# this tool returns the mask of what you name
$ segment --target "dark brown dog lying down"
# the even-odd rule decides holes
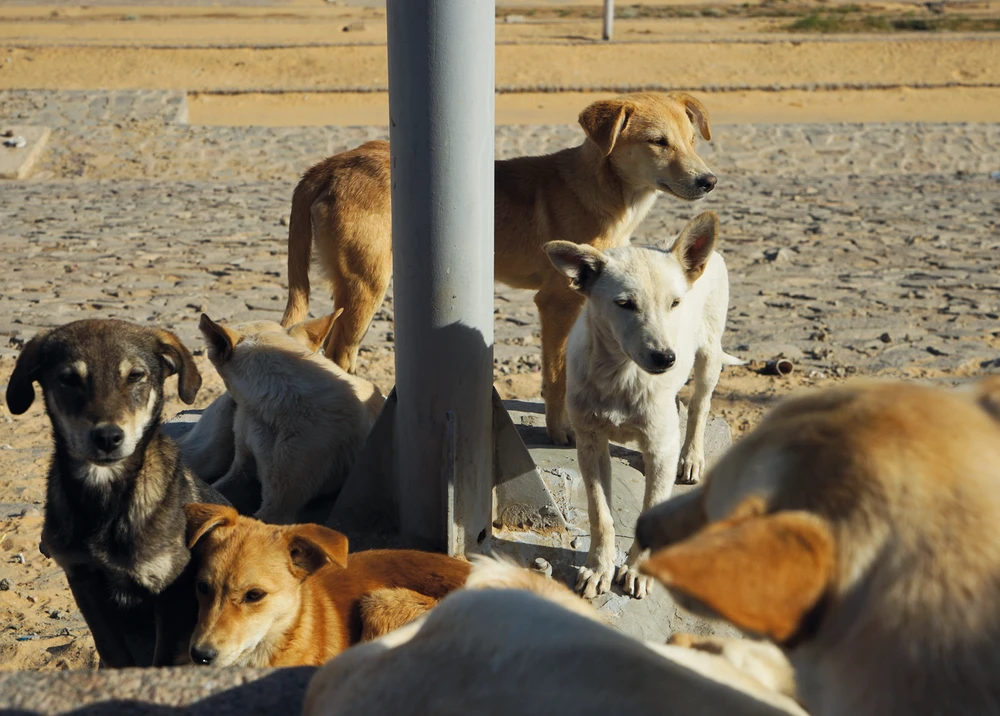
[[[440,554],[407,550],[374,550],[348,554],[348,539],[339,532],[314,524],[277,526],[239,515],[232,507],[193,503],[185,507],[188,517],[188,541],[197,567],[198,623],[190,642],[190,657],[195,664],[251,667],[319,665],[359,641],[388,633],[426,611],[449,592],[463,585],[470,571],[470,563]]]
[[[639,520],[636,539],[656,551],[643,567],[691,607],[719,615],[745,630],[765,635],[783,647],[795,670],[799,698],[813,716],[912,714],[1000,714],[1000,378],[991,378],[970,389],[955,392],[901,383],[862,382],[790,399],[771,412],[757,429],[724,456],[701,488],[646,512]]]

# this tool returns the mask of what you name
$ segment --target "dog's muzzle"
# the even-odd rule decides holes
[[[663,351],[654,351],[649,354],[649,365],[648,372],[655,374],[663,373],[670,369],[676,362],[676,355],[673,350],[667,349]]]
[[[124,431],[116,425],[105,425],[91,429],[89,436],[90,442],[98,457],[98,461],[112,462],[118,460],[121,456],[114,455],[118,450],[124,441],[125,437]]]

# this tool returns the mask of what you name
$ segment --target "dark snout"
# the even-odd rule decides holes
[[[717,177],[713,174],[710,173],[699,176],[695,181],[696,185],[706,194],[711,192],[717,186]]]
[[[104,425],[92,429],[90,432],[90,441],[99,454],[109,456],[117,450],[123,442],[125,437],[124,431],[116,425]]]
[[[662,373],[670,369],[674,364],[676,360],[676,356],[673,350],[667,349],[662,351],[654,351],[650,353],[650,372],[655,373]]]
[[[217,650],[210,648],[191,647],[190,654],[193,663],[197,665],[210,665],[217,658],[218,654]]]

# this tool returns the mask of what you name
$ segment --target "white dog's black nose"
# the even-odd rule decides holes
[[[106,453],[111,453],[121,445],[124,440],[124,432],[119,426],[109,425],[91,429],[90,437],[92,444],[100,451]]]
[[[696,185],[706,193],[710,192],[717,186],[717,177],[713,174],[707,174],[697,177]]]
[[[214,661],[218,654],[216,650],[208,648],[206,649],[200,649],[193,646],[190,650],[190,655],[193,662],[198,665],[209,665]]]
[[[655,370],[664,371],[668,369],[674,365],[676,358],[674,351],[668,349],[664,351],[655,351],[650,354],[651,365]]]

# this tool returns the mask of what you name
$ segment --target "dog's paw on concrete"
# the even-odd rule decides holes
[[[637,599],[641,599],[650,594],[653,587],[654,582],[651,577],[640,574],[636,566],[625,564],[619,569],[616,577],[616,581],[621,583],[622,590],[626,595],[631,596]]]
[[[683,484],[696,484],[700,481],[705,469],[705,458],[703,454],[692,450],[684,455],[679,462],[676,482]]]
[[[591,567],[585,566],[579,567],[575,589],[584,599],[592,599],[609,591],[616,572],[616,567],[613,563]]]

